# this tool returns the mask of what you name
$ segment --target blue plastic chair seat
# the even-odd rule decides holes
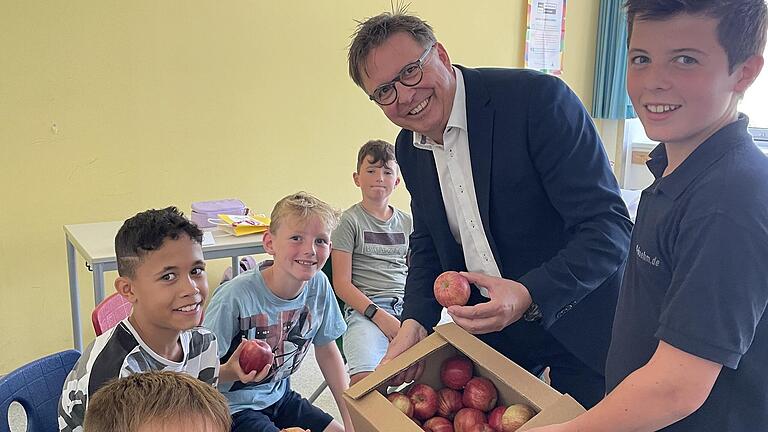
[[[12,402],[16,401],[24,408],[27,418],[27,430],[31,432],[58,432],[58,415],[57,410],[65,379],[80,356],[79,351],[70,350],[50,355],[27,364],[0,378],[0,432],[10,432],[10,427],[8,423],[8,411]]]

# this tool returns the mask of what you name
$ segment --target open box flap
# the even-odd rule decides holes
[[[351,387],[344,393],[351,398],[357,400],[371,391],[379,387],[420,359],[433,352],[445,345],[446,341],[437,333],[433,333],[426,338],[387,363],[378,367],[374,372],[367,376]]]
[[[547,385],[543,385],[542,381],[495,350],[454,323],[448,323],[435,328],[435,332],[478,364],[482,364],[482,367],[502,381],[512,384],[518,393],[533,404],[540,410],[553,404],[559,400],[562,395],[554,389]]]
[[[384,397],[365,397],[355,400],[352,399],[349,394],[345,394],[344,398],[350,412],[356,432],[398,431],[399,432],[424,432],[417,424],[410,420]]]
[[[585,412],[585,409],[575,400],[569,395],[566,394],[561,396],[559,400],[555,401],[552,405],[546,407],[539,413],[517,430],[521,432],[537,427],[562,423],[570,420]]]

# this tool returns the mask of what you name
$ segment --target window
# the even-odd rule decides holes
[[[739,109],[750,117],[750,131],[754,137],[757,144],[768,153],[768,108],[766,108],[765,102],[768,98],[768,69],[764,68],[762,73],[755,82],[747,91],[744,98],[740,104]]]

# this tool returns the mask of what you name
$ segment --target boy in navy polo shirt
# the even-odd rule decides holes
[[[642,194],[631,244],[630,254],[617,308],[606,370],[607,397],[587,413],[565,424],[541,428],[536,432],[569,431],[768,431],[768,320],[765,316],[768,294],[768,161],[747,133],[748,119],[737,111],[737,103],[761,70],[766,39],[766,5],[764,0],[628,0],[629,41],[627,82],[629,95],[649,137],[662,143],[652,153],[648,166],[657,180]]]

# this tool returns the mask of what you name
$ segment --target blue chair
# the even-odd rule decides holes
[[[10,404],[15,401],[21,404],[27,415],[27,431],[34,432],[58,432],[58,405],[61,395],[65,378],[81,355],[78,351],[68,350],[41,358],[19,368],[0,378],[0,432],[10,432],[8,421],[8,412]]]

